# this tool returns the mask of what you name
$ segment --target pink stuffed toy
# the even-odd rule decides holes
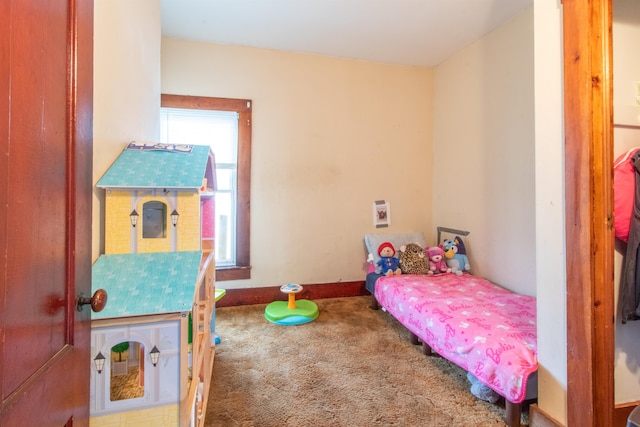
[[[448,267],[444,258],[444,252],[441,246],[435,246],[433,247],[426,247],[425,250],[429,258],[430,262],[430,273],[433,274],[444,273],[448,273],[452,270]]]

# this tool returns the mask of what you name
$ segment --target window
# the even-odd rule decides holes
[[[145,202],[143,206],[143,217],[142,238],[166,238],[166,206],[163,202],[156,201]]]
[[[215,234],[216,280],[250,279],[250,180],[252,108],[252,100],[186,96],[163,94],[161,98],[161,142],[210,145],[215,156],[217,189],[215,196],[216,226]]]
[[[110,400],[115,401],[132,399],[144,397],[144,345],[136,341],[131,342],[125,341],[115,345],[111,349],[111,365],[110,390]]]

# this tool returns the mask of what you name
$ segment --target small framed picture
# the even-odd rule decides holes
[[[373,212],[374,226],[377,228],[382,228],[390,226],[390,204],[382,200],[373,202]]]

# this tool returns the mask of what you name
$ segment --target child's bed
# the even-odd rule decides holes
[[[425,353],[430,355],[432,350],[469,372],[481,383],[505,398],[506,412],[505,420],[509,426],[518,426],[520,422],[522,401],[537,398],[537,374],[536,301],[534,297],[516,294],[486,280],[467,273],[460,275],[449,273],[430,275],[405,274],[396,276],[382,276],[373,272],[367,275],[367,287],[373,296],[372,308],[381,306],[410,331],[413,343],[422,342]],[[418,240],[416,236],[398,235],[367,235],[365,239],[370,253],[377,239],[405,239],[404,244]]]

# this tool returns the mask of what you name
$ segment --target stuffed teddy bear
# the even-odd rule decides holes
[[[462,275],[464,271],[470,271],[470,265],[466,254],[466,250],[462,240],[458,235],[453,239],[445,239],[443,243],[443,248],[445,256],[445,260],[448,267],[457,275]]]
[[[409,244],[401,246],[400,251],[400,268],[403,274],[431,274],[428,256],[422,246],[417,243],[409,243]]]
[[[378,255],[381,257],[377,264],[381,269],[381,273],[386,276],[403,274],[399,266],[400,260],[394,256],[396,252],[394,246],[389,242],[383,242],[378,249]]]
[[[451,268],[448,267],[446,262],[444,258],[444,252],[441,246],[428,247],[428,245],[425,249],[430,262],[430,271],[432,274],[447,273],[451,272]]]

